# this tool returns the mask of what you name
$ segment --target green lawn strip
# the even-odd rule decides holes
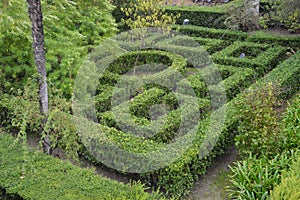
[[[120,183],[94,174],[93,170],[83,169],[73,165],[67,161],[63,161],[53,157],[45,155],[39,152],[29,150],[26,146],[14,141],[13,137],[7,134],[1,132],[0,135],[0,170],[1,174],[0,179],[0,188],[4,189],[7,195],[18,196],[24,199],[36,199],[40,200],[45,199],[59,199],[63,200],[70,199],[125,199],[154,199],[150,194],[144,192],[143,186],[139,184],[135,184],[131,186]]]

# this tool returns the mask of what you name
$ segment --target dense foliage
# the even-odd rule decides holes
[[[287,183],[285,178],[280,178],[282,173],[290,168],[293,161],[299,157],[300,137],[299,124],[299,103],[300,97],[298,94],[285,112],[281,121],[275,116],[278,116],[275,109],[278,108],[275,91],[271,84],[254,93],[247,94],[242,105],[237,105],[240,111],[238,116],[242,116],[242,122],[239,128],[241,135],[236,136],[236,143],[241,153],[243,160],[235,163],[235,165],[230,167],[232,173],[230,177],[231,184],[228,188],[231,197],[237,199],[268,199],[272,190],[277,184],[280,184],[274,193],[272,198],[279,199],[290,199],[285,194],[290,194],[291,200],[293,195],[297,195],[297,189],[287,189],[286,185]],[[285,176],[291,176],[293,181],[297,179],[293,171]]]
[[[42,5],[44,20],[46,57],[47,68],[49,76],[49,81],[53,83],[58,88],[62,90],[65,96],[69,98],[71,94],[72,80],[75,76],[83,57],[96,45],[105,38],[117,31],[111,14],[112,6],[106,1],[95,1],[88,3],[84,1],[64,1],[42,1]],[[16,93],[16,89],[21,88],[24,84],[29,76],[35,73],[35,68],[33,64],[33,55],[29,17],[27,13],[27,5],[25,1],[5,1],[0,9],[1,13],[0,22],[0,64],[1,68],[0,75],[0,81],[1,87],[5,92]]]
[[[290,172],[286,172],[299,154],[300,128],[299,94],[280,118],[283,101],[287,100],[300,90],[300,70],[299,66],[300,50],[300,37],[273,36],[262,32],[251,33],[222,29],[225,12],[233,5],[241,5],[243,0],[237,0],[215,7],[163,7],[156,1],[126,0],[119,1],[43,0],[43,4],[47,65],[49,85],[49,106],[48,121],[41,127],[42,116],[39,109],[36,71],[33,61],[30,27],[26,2],[14,0],[0,1],[0,126],[7,131],[17,134],[17,140],[0,133],[0,171],[5,175],[0,177],[0,192],[12,198],[44,199],[49,194],[47,198],[60,199],[88,198],[125,199],[153,199],[161,197],[145,194],[140,183],[129,186],[110,181],[94,175],[91,171],[82,170],[69,164],[39,153],[30,151],[18,141],[26,141],[28,133],[40,137],[49,135],[53,148],[61,149],[76,162],[80,154],[96,164],[106,162],[95,157],[83,143],[82,134],[91,133],[87,139],[93,142],[93,148],[101,147],[97,154],[109,154],[111,165],[121,163],[118,169],[120,173],[129,173],[128,164],[141,170],[155,164],[163,164],[166,154],[157,154],[139,166],[136,158],[144,159],[143,155],[157,151],[166,147],[179,157],[169,165],[150,172],[131,175],[139,179],[153,190],[159,189],[168,197],[180,198],[188,193],[198,176],[204,174],[214,158],[222,154],[235,143],[243,160],[237,162],[231,168],[231,186],[227,187],[233,199],[267,199],[271,192],[274,199],[283,198],[294,192],[289,190],[286,179],[290,177],[297,187],[297,171],[298,167],[296,161]],[[101,78],[96,80],[96,91],[92,97],[96,113],[88,119],[98,121],[97,130],[93,128],[91,121],[84,120],[77,122],[83,127],[80,131],[76,127],[70,100],[73,90],[73,82],[82,61],[88,53],[93,52],[90,56],[96,64],[106,61],[107,49],[95,48],[102,41],[116,32],[116,25],[111,14],[114,8],[109,2],[114,2],[115,9],[130,29],[151,26],[167,27],[175,21],[177,14],[182,14],[177,23],[182,24],[182,19],[189,18],[193,25],[175,25],[171,27],[188,36],[175,36],[165,37],[162,33],[142,42],[150,47],[142,50],[139,42],[132,42],[136,39],[132,34],[129,41],[121,37],[120,46],[126,49],[129,42],[132,50],[114,60],[108,67]],[[299,12],[295,8],[283,13],[284,7],[295,0],[288,0],[277,5],[283,24],[297,31]],[[117,91],[122,95],[124,91],[116,87],[121,81],[130,92],[130,97],[118,105],[112,104],[112,100]],[[198,64],[201,69],[196,69],[188,58],[192,55],[199,57],[211,58],[216,64],[214,70],[206,70],[205,66],[211,67],[209,58]],[[216,123],[211,122],[210,116],[222,114],[226,107],[226,116],[224,124],[215,128],[222,131],[212,131],[207,134],[211,124],[215,125],[220,119],[216,117]],[[191,134],[178,134],[183,121],[183,132],[195,128],[195,136],[189,147],[185,144],[190,140]],[[118,157],[119,152],[113,148],[116,144],[123,150],[137,154],[141,157],[124,156]],[[75,93],[83,89],[91,74],[87,73],[80,81],[80,86],[74,89]],[[211,103],[211,96],[225,92],[226,96],[222,96],[215,102]],[[146,74],[132,70],[135,65],[140,65]],[[178,98],[189,98],[189,103],[180,105]],[[174,93],[171,89],[174,81],[181,90]],[[188,82],[175,79],[177,73]],[[139,81],[143,78],[148,84],[140,86]],[[199,120],[193,121],[194,115],[199,115]],[[103,60],[99,60],[97,55],[104,55]],[[87,64],[86,69],[91,70],[93,66]],[[143,133],[138,137],[134,136],[138,132]],[[153,63],[161,63],[153,68]],[[165,107],[157,106],[163,103]],[[90,114],[88,108],[85,114]]]
[[[150,195],[144,192],[143,184],[137,183],[132,183],[130,186],[95,175],[93,170],[87,169],[82,169],[73,165],[67,161],[63,161],[53,157],[44,155],[42,153],[30,151],[24,144],[14,141],[13,137],[0,131],[0,151],[1,155],[0,162],[1,163],[0,168],[1,173],[0,182],[0,196],[5,195],[12,199],[59,199],[63,200],[82,199],[120,199],[124,200],[129,199],[161,199],[156,195]]]

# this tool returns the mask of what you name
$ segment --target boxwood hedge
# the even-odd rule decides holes
[[[173,25],[172,28],[179,31],[180,33],[185,34],[189,36],[195,37],[210,38],[220,39],[228,41],[234,41],[238,40],[243,41],[248,37],[248,34],[244,32],[238,31],[229,30],[225,29],[219,29],[203,27],[191,25]]]
[[[256,71],[259,76],[261,76],[275,67],[278,63],[286,58],[286,54],[287,48],[280,46],[273,46],[266,44],[261,44],[249,42],[242,42],[238,41],[225,49],[214,54],[212,56],[213,61],[218,64],[236,66],[245,68],[252,68]],[[244,57],[242,58],[239,56],[244,52]]]
[[[200,152],[204,152],[207,151],[206,146],[202,146],[203,142],[206,137],[206,132],[209,126],[210,120],[207,118],[201,121],[198,128],[197,135],[193,142],[185,152],[180,157],[177,161],[166,167],[150,173],[140,174],[140,178],[145,182],[150,184],[154,188],[159,187],[169,196],[178,197],[187,193],[196,178],[200,175],[204,173],[214,157],[223,153],[227,147],[233,143],[233,139],[237,131],[238,122],[235,116],[235,111],[234,106],[235,98],[243,98],[242,94],[238,94],[234,99],[227,104],[226,119],[221,135],[210,134],[208,139],[213,139],[218,138],[215,147],[204,157],[200,157]],[[259,81],[250,87],[264,87],[265,84],[269,82],[276,82],[277,85],[282,88],[289,86],[289,90],[284,91],[278,96],[281,98],[289,98],[294,92],[299,90],[300,81],[299,76],[300,68],[298,68],[300,52],[299,52],[279,65]],[[164,144],[153,141],[155,140],[136,138],[125,133],[120,132],[112,134],[110,133],[118,131],[114,129],[102,127],[103,133],[109,135],[109,141],[97,141],[94,145],[107,145],[108,149],[110,141],[116,143],[125,149],[134,152],[144,152],[154,151],[164,147]],[[132,163],[136,158],[129,157],[131,158],[126,158],[127,162]],[[175,152],[179,152],[181,150],[171,146],[170,149]],[[224,108],[220,108],[213,112],[220,112]],[[101,133],[95,133],[94,140],[97,140],[96,135]],[[185,136],[181,139],[185,140]]]

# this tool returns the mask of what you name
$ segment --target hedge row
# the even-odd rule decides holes
[[[208,118],[201,121],[198,129],[197,134],[189,148],[182,154],[178,160],[167,167],[153,172],[140,175],[143,180],[150,183],[154,187],[160,187],[167,195],[177,197],[186,194],[188,190],[192,185],[195,178],[199,175],[205,173],[206,168],[214,157],[223,153],[228,146],[233,142],[233,139],[237,130],[238,122],[235,117],[235,112],[234,105],[235,99],[227,104],[227,115],[225,124],[221,135],[215,135],[216,133],[211,135],[205,136],[210,124],[210,120]],[[154,151],[164,147],[164,145],[151,140],[144,140],[135,138],[125,133],[120,132],[113,134],[109,133],[117,131],[114,129],[102,127],[103,133],[96,132],[90,137],[95,141],[94,146],[106,145],[107,148],[111,150],[110,143],[116,143],[124,149],[134,152],[144,153]],[[291,86],[288,91],[284,91],[280,96],[282,98],[287,98],[296,91],[299,91],[299,76],[300,68],[298,67],[299,63],[300,52],[282,63],[273,70],[265,77],[251,87],[262,87],[269,82],[276,82],[279,87],[283,88],[287,85]],[[205,157],[201,157],[199,153],[202,152],[208,151],[206,146],[201,146],[205,138],[212,142],[217,138],[217,143],[212,151]],[[137,157],[115,158],[116,152],[111,151],[111,156],[118,160],[114,160],[114,162],[118,162],[125,163],[124,166],[128,163],[133,163],[135,159],[144,159],[141,157]],[[186,142],[191,135],[188,134],[175,141],[181,144],[186,144]],[[175,144],[167,147],[173,152],[182,153],[182,148],[178,148]],[[164,156],[156,153],[158,157],[152,158],[154,162],[150,162],[149,165],[154,165],[155,161],[160,162],[164,161],[159,158]],[[109,134],[109,140],[99,140],[97,134]],[[219,108],[215,113],[221,112],[223,108]],[[242,95],[239,95],[235,98],[242,98]],[[134,166],[143,168],[148,166]],[[125,171],[129,169],[124,169]]]
[[[223,84],[225,88],[226,92],[226,96],[228,101],[235,97],[236,95],[251,85],[251,84],[255,78],[255,72],[253,69],[249,68],[243,68],[235,67],[231,66],[217,65],[219,69],[221,74],[225,72],[223,71],[228,71],[229,73],[233,73],[232,75],[225,79],[215,87],[213,88],[220,88],[220,85]]]
[[[203,11],[191,10],[174,7],[168,7],[166,10],[167,13],[171,13],[175,15],[181,14],[180,15],[180,17],[176,20],[176,24],[182,25],[184,20],[185,19],[189,19],[189,24],[197,26],[200,26],[212,28],[226,28],[225,23],[224,25],[225,17],[225,13],[221,12],[209,11]]]
[[[189,23],[193,25],[214,28],[226,28],[224,22],[226,18],[226,12],[231,8],[234,6],[238,6],[242,4],[242,0],[234,0],[236,1],[231,1],[227,3],[222,4],[218,4],[214,6],[210,7],[211,6],[167,6],[166,8],[166,12],[169,13],[176,14],[180,14],[180,15],[179,19],[175,22],[178,24],[182,24],[184,19],[190,19]]]
[[[203,141],[203,137],[201,140],[201,135],[203,135],[207,129],[208,120],[201,121],[198,135],[193,144],[182,157],[165,169],[160,170],[150,177],[148,177],[148,181],[153,179],[157,181],[156,185],[162,187],[167,194],[175,196],[185,194],[192,185],[194,178],[205,172],[205,168],[210,164],[211,159],[223,153],[227,147],[231,144],[237,131],[238,121],[236,121],[234,105],[235,98],[242,98],[242,94],[240,94],[227,104],[226,113],[226,121],[221,135],[219,136],[212,135],[211,137],[218,137],[218,141],[214,148],[207,157],[199,160],[199,153],[205,151],[205,149],[198,148]],[[266,77],[256,83],[251,87],[262,87],[269,82],[276,82],[279,87],[284,88],[289,81],[290,89],[279,96],[282,98],[289,98],[291,94],[299,90],[300,81],[299,76],[300,69],[295,66],[300,64],[299,63],[300,52],[281,64],[269,73]]]
[[[265,43],[270,44],[277,44],[282,46],[295,48],[299,49],[300,47],[300,37],[298,36],[277,36],[271,35],[267,33],[263,32],[257,32],[254,34],[249,35],[249,36],[246,41],[253,42]]]
[[[148,115],[140,117],[130,114],[130,105],[120,105],[113,108],[113,111],[109,111],[99,114],[101,119],[100,124],[115,128],[121,131],[129,132],[131,134],[138,135],[141,137],[146,138],[160,142],[168,143],[177,135],[181,132],[185,132],[192,128],[195,124],[194,118],[199,114],[199,118],[204,118],[210,109],[210,101],[208,100],[177,94],[170,93],[157,100],[157,97],[151,101],[145,96],[138,96],[135,98],[140,98],[139,102],[132,101],[136,107],[142,99],[143,104],[139,110]],[[199,105],[193,109],[187,108],[189,110],[184,110],[187,106],[187,104],[191,104],[195,102]],[[150,107],[156,104],[161,104],[165,105],[165,112],[162,107]],[[188,102],[178,105],[178,98]],[[149,109],[151,113],[151,120],[149,117]]]
[[[228,41],[234,41],[238,40],[245,41],[248,36],[248,34],[244,32],[238,31],[229,30],[225,29],[219,29],[203,27],[196,26],[190,25],[173,25],[172,28],[179,31],[180,33],[185,34],[189,36],[195,37],[210,38],[220,39]]]
[[[231,43],[232,42],[219,39],[204,38],[198,37],[194,37],[193,39],[202,46],[203,46],[203,48],[207,50],[209,54],[212,54],[223,49],[231,44]]]
[[[93,171],[88,169],[82,169],[73,165],[69,162],[63,161],[53,157],[45,155],[39,152],[30,151],[27,147],[18,142],[15,142],[13,137],[7,134],[0,132],[0,150],[1,154],[0,161],[0,169],[1,173],[0,180],[0,187],[2,191],[1,195],[8,196],[9,199],[36,199],[40,200],[45,199],[59,199],[63,200],[70,199],[123,199],[158,199],[159,197],[145,193],[143,186],[139,184],[127,185],[95,175]]]
[[[219,64],[225,65],[229,65],[241,67],[252,68],[256,71],[259,76],[261,76],[272,69],[281,61],[286,57],[286,48],[279,46],[273,46],[266,44],[260,44],[249,42],[242,42],[238,41],[233,44],[225,49],[214,54],[212,56],[213,61]],[[240,58],[241,53],[245,53],[244,58]]]
[[[237,94],[250,85],[256,77],[255,71],[250,68],[243,68],[230,66],[220,65],[216,65],[216,69],[206,74],[202,72],[198,72],[187,77],[188,82],[189,81],[191,87],[193,88],[196,95],[201,98],[210,98],[210,94],[217,92],[224,87],[226,92],[227,99],[230,100]],[[204,83],[204,79],[206,80]]]

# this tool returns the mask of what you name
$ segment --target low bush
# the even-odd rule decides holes
[[[231,185],[227,187],[229,194],[230,198],[241,200],[247,200],[258,199],[265,200],[269,198],[270,192],[276,185],[280,183],[280,179],[281,175],[284,170],[289,169],[292,163],[299,155],[299,151],[287,151],[280,154],[271,159],[264,157],[258,158],[255,156],[250,155],[249,157],[242,161],[238,161],[232,166],[230,166],[231,172],[230,179]],[[278,199],[283,199],[281,198],[275,198]]]
[[[189,36],[195,37],[210,38],[220,39],[228,41],[235,41],[239,40],[244,41],[248,36],[248,34],[243,32],[237,31],[228,30],[224,29],[219,29],[203,27],[196,26],[190,25],[173,25],[172,28],[178,30],[180,33],[185,34]]]
[[[71,199],[144,199],[159,199],[158,194],[151,195],[144,192],[143,185],[136,183],[129,185],[122,184],[94,174],[94,171],[87,169],[81,169],[67,161],[63,161],[53,157],[45,155],[39,152],[30,151],[25,145],[15,141],[12,136],[0,132],[0,150],[1,154],[0,163],[1,163],[0,168],[1,173],[0,182],[0,187],[3,191],[4,195],[12,197],[20,197],[20,199]]]
[[[219,64],[251,68],[255,69],[258,75],[261,76],[272,69],[276,67],[277,64],[285,58],[286,54],[286,47],[276,46],[273,47],[267,44],[260,44],[248,42],[236,42],[225,49],[214,54],[212,56],[213,61]],[[245,54],[243,58],[238,57],[243,53]]]
[[[234,0],[236,1],[231,1],[227,3],[219,4],[212,6],[166,6],[166,12],[169,13],[176,14],[180,14],[180,16],[177,20],[176,23],[178,24],[182,24],[184,19],[190,19],[189,23],[192,25],[208,27],[213,28],[225,28],[224,22],[226,17],[225,15],[228,9],[229,8],[242,4],[242,0]]]
[[[290,170],[283,173],[281,177],[281,183],[275,187],[273,191],[271,191],[270,199],[273,200],[279,200],[277,199],[284,200],[289,200],[300,199],[300,190],[299,192],[300,184],[300,172],[299,174],[300,168],[300,156],[298,156],[290,168]]]
[[[296,36],[277,36],[271,35],[267,33],[263,32],[256,32],[255,34],[251,34],[247,39],[246,41],[252,42],[263,43],[271,44],[276,45],[280,45],[282,46],[294,48],[294,51],[296,51],[299,49],[300,45],[300,37]]]

